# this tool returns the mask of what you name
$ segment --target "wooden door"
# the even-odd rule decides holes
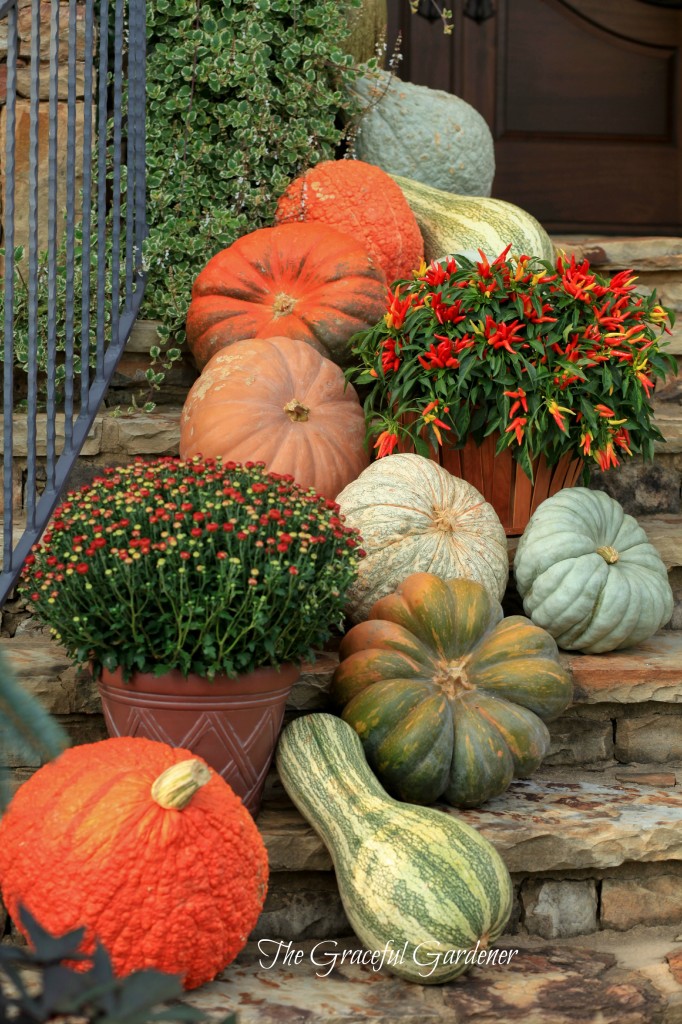
[[[389,0],[389,44],[402,31],[400,78],[459,94],[483,114],[494,133],[497,169],[492,194],[528,209],[551,231],[632,234],[682,234],[682,11],[637,0],[494,0],[495,16],[479,24],[462,15],[463,0],[453,0],[447,6],[454,8],[453,33],[445,37],[441,24],[410,14],[408,0]]]

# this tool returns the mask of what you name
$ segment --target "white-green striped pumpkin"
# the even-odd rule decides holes
[[[336,500],[347,525],[359,530],[366,556],[360,563],[357,578],[347,592],[347,612],[355,623],[368,618],[375,602],[394,591],[407,577],[419,572],[431,573],[443,579],[466,578],[480,582],[495,600],[501,600],[507,586],[509,563],[505,531],[494,509],[470,483],[451,474],[436,462],[413,453],[395,453],[373,463],[341,491]]]
[[[510,203],[493,198],[458,195],[437,189],[404,177],[392,175],[400,187],[417,221],[424,240],[425,258],[427,262],[458,253],[482,250],[489,259],[496,258],[511,242],[511,254],[533,256],[550,261],[554,260],[554,247],[546,231],[532,215]]]
[[[500,856],[484,837],[454,816],[435,809],[401,803],[388,796],[370,770],[357,733],[342,720],[328,714],[313,714],[292,721],[283,732],[277,749],[277,768],[288,795],[326,844],[334,864],[339,889],[346,914],[359,939],[370,951],[405,950],[399,961],[383,965],[394,974],[422,984],[446,983],[470,968],[465,959],[466,951],[485,949],[500,936],[510,916],[513,892],[510,876]]]

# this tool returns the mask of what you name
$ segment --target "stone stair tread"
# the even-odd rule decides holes
[[[632,648],[595,655],[561,652],[561,659],[574,678],[574,704],[622,703],[631,704],[652,701],[667,703],[682,703],[682,631],[660,631],[649,640]],[[16,671],[27,679],[36,672],[43,676],[45,668],[62,672],[71,663],[63,650],[46,632],[29,630],[14,637],[2,639],[2,648],[10,663],[16,663]],[[288,705],[289,710],[300,712],[325,709],[328,705],[327,691],[339,657],[335,651],[321,651],[313,664],[303,666],[300,679],[294,686]]]
[[[496,1024],[500,1022],[536,1024],[674,1024],[682,1010],[682,989],[673,972],[675,953],[680,947],[672,929],[637,929],[629,936],[611,933],[551,942],[521,936],[505,937],[494,945],[511,953],[510,963],[475,967],[465,976],[445,985],[416,985],[350,960],[353,950],[358,958],[362,947],[357,939],[315,940],[292,943],[248,944],[236,961],[212,982],[182,997],[181,1003],[198,1008],[214,1020],[233,1010],[238,1012],[240,1024],[283,1024],[294,1021],[309,1024],[416,1024]],[[333,953],[339,957],[329,971],[329,962]],[[290,963],[281,962],[288,951]],[[279,962],[272,963],[277,949]]]
[[[596,655],[562,652],[560,656],[574,679],[574,704],[614,703],[638,703],[652,701],[671,703],[682,703],[682,631],[659,631],[648,640],[630,648]]]
[[[530,779],[514,781],[507,792],[480,809],[459,811],[439,805],[439,810],[456,815],[482,833],[496,848],[512,873],[535,874],[539,872],[614,867],[626,862],[682,860],[682,776],[679,766],[666,765],[666,771],[675,774],[677,786],[661,787],[616,780],[614,772],[627,773],[621,765],[600,772],[542,769]],[[331,871],[331,857],[313,829],[292,806],[265,805],[256,820],[268,850],[271,871]]]
[[[682,270],[682,238],[665,237],[610,236],[588,235],[564,235],[551,238],[556,248],[575,254],[577,260],[588,259],[591,265],[607,271],[627,270],[642,271]]]
[[[583,654],[576,652],[561,652],[560,658],[574,680],[574,704],[663,702],[668,703],[682,703],[682,631],[659,631],[649,640],[631,648],[594,655]],[[294,687],[289,703],[289,708],[301,711],[322,710],[328,705],[327,691],[339,657],[333,652],[325,652],[314,665],[304,668],[300,680]]]

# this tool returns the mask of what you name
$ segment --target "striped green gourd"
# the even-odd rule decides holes
[[[511,255],[523,254],[554,262],[554,247],[546,231],[532,215],[511,203],[487,197],[466,196],[440,190],[404,177],[393,175],[415,216],[424,240],[425,258],[427,262],[458,253],[474,256],[480,248],[490,260],[495,258],[511,243]]]
[[[357,733],[340,719],[328,714],[313,714],[292,721],[282,733],[275,758],[281,780],[292,801],[324,841],[332,857],[343,905],[352,927],[368,950],[385,955],[384,966],[396,975],[421,984],[446,983],[472,966],[464,960],[468,950],[484,950],[500,936],[510,916],[513,889],[507,868],[491,844],[475,830],[450,813],[399,802],[388,796],[370,770]]]

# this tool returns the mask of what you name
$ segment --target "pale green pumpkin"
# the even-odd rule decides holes
[[[389,797],[370,770],[357,733],[342,720],[326,714],[313,714],[295,720],[282,732],[277,751],[277,771],[290,798],[326,844],[333,861],[342,902],[353,929],[367,949],[378,953],[377,966],[385,950],[404,951],[399,961],[383,964],[393,973],[419,984],[446,983],[467,970],[466,951],[486,947],[501,935],[510,916],[513,893],[510,875],[498,853],[483,836],[454,816],[438,810],[401,803]]]
[[[425,257],[427,262],[447,256],[481,249],[489,259],[495,258],[511,243],[511,255],[527,255],[550,261],[554,261],[554,247],[546,231],[534,217],[519,207],[502,200],[478,196],[455,195],[397,175],[392,175],[402,191],[417,221],[424,241]]]
[[[535,624],[547,630],[563,649],[599,653],[632,646],[649,638],[669,620],[673,609],[673,597],[664,563],[635,519],[625,513],[621,505],[605,493],[579,487],[562,490],[541,504],[532,517],[519,543],[514,562],[516,582],[526,612]]]
[[[489,196],[495,171],[493,138],[485,120],[471,105],[453,94],[406,82],[387,72],[376,72],[357,79],[350,87],[363,104],[364,113],[358,124],[354,142],[355,157],[389,172],[461,196]]]

